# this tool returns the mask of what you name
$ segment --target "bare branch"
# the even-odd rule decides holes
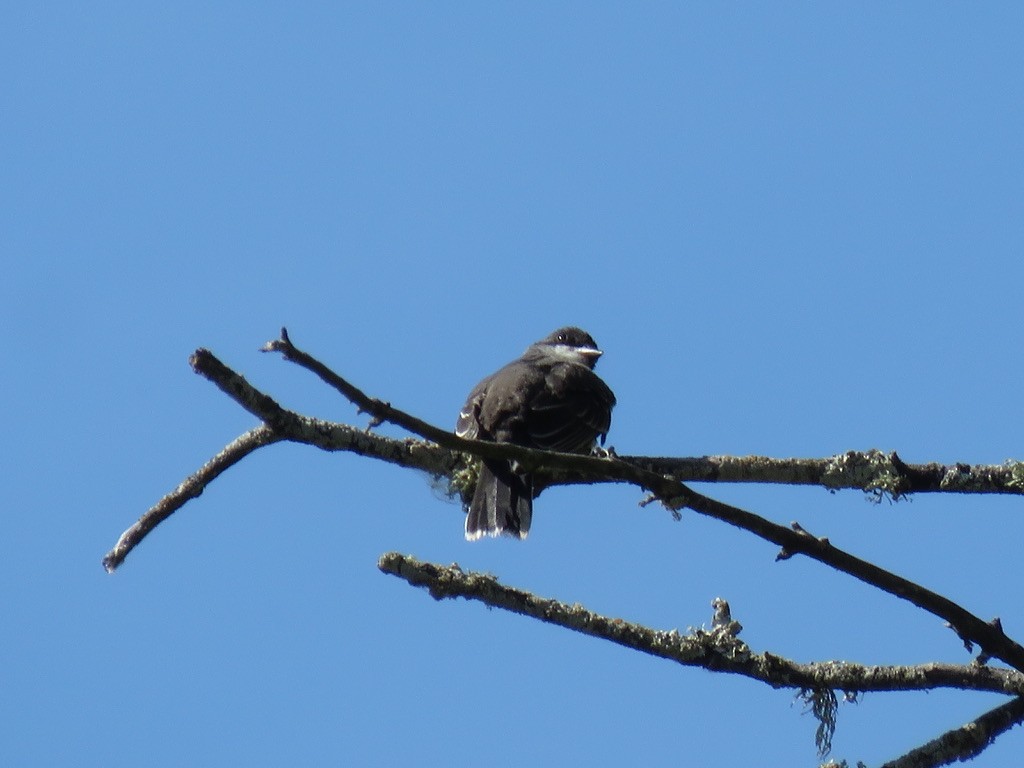
[[[997,657],[1019,670],[1024,671],[1024,648],[1006,636],[998,622],[986,622],[949,599],[834,546],[824,537],[814,537],[795,522],[787,529],[749,512],[698,494],[693,494],[686,504],[696,511],[742,528],[781,546],[777,559],[785,560],[799,553],[821,562],[915,605],[946,620],[965,644],[977,643],[989,657]]]
[[[230,443],[216,455],[143,514],[136,523],[122,533],[116,544],[103,559],[102,564],[108,573],[112,573],[124,560],[130,552],[152,530],[191,499],[201,495],[206,486],[227,469],[255,450],[283,439],[276,435],[265,424],[243,434]]]
[[[295,347],[290,340],[286,328],[281,328],[281,339],[268,342],[260,350],[266,352],[280,352],[285,359],[295,363],[313,372],[357,406],[360,412],[370,413],[374,420],[370,427],[376,426],[385,421],[396,424],[418,435],[448,448],[458,448],[456,436],[450,431],[438,428],[407,413],[391,407],[390,404],[367,395],[315,358]]]
[[[462,571],[456,564],[448,567],[421,561],[392,551],[381,556],[377,566],[384,572],[400,577],[414,586],[425,587],[435,599],[462,597],[560,626],[687,666],[700,667],[713,671],[740,675],[761,681],[775,688],[792,688],[804,690],[830,689],[851,692],[874,691],[925,690],[942,687],[988,691],[1016,695],[1024,694],[1024,673],[976,665],[925,664],[910,666],[871,666],[835,661],[801,664],[770,653],[756,654],[738,637],[740,626],[736,621],[713,621],[712,630],[697,629],[681,635],[677,630],[655,630],[639,624],[597,614],[577,604],[572,605],[502,585],[493,575]]]
[[[284,426],[279,433],[264,424],[238,437],[175,489],[142,515],[139,520],[122,534],[113,548],[101,561],[109,574],[118,568],[134,548],[159,524],[190,500],[199,496],[207,485],[221,473],[257,449],[281,441],[288,441],[307,444],[329,451],[347,451],[426,472],[435,477],[450,476],[456,471],[457,456],[433,444],[410,439],[396,440],[366,432],[351,426],[305,417],[282,408],[250,385],[240,377],[235,383],[240,397],[253,402],[259,400],[268,413],[273,410],[272,420]]]
[[[1024,698],[1017,697],[991,710],[973,721],[953,730],[895,760],[885,763],[881,768],[929,768],[950,764],[957,761],[965,761],[977,756],[999,736],[1024,721]]]

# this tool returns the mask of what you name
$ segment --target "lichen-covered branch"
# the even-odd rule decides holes
[[[457,565],[445,566],[421,561],[392,551],[381,556],[377,564],[380,570],[427,590],[437,600],[460,597],[543,621],[687,666],[745,676],[778,688],[795,688],[804,702],[831,701],[827,716],[814,710],[820,724],[815,738],[821,757],[828,753],[835,724],[836,690],[852,696],[864,692],[927,690],[944,687],[1010,694],[1014,699],[883,766],[887,768],[931,768],[973,758],[1000,735],[1024,720],[1024,673],[976,664],[958,665],[928,663],[919,665],[873,666],[834,661],[803,664],[769,653],[755,654],[738,636],[743,627],[731,617],[727,603],[718,597],[712,603],[715,609],[711,629],[659,630],[593,612],[578,604],[570,604],[500,584],[494,575],[462,571]]]
[[[936,492],[994,494],[1024,494],[1024,462],[1010,460],[1000,465],[939,464],[907,464],[895,453],[873,449],[864,451],[851,451],[826,458],[776,458],[761,456],[709,456],[689,458],[622,456],[624,460],[641,467],[686,482],[766,483],[821,486],[830,490],[859,489],[868,492],[878,499],[886,498],[897,500],[910,494]]]
[[[377,565],[383,572],[400,577],[414,586],[425,587],[435,599],[462,597],[560,626],[684,665],[744,676],[761,681],[773,687],[803,690],[826,689],[850,692],[926,690],[948,687],[1020,695],[1024,694],[1024,674],[1014,670],[996,669],[976,664],[956,665],[931,663],[911,666],[871,666],[835,661],[802,664],[770,653],[755,654],[738,636],[741,626],[727,614],[721,617],[721,601],[715,600],[717,613],[710,630],[694,629],[682,634],[676,629],[658,631],[636,623],[602,615],[575,604],[570,604],[503,585],[492,575],[461,570],[457,565],[445,566],[421,561],[401,553],[391,552],[381,556]]]

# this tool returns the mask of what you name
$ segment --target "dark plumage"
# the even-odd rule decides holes
[[[455,432],[460,436],[562,452],[585,453],[591,451],[598,439],[603,443],[609,427],[615,398],[611,390],[592,370],[601,352],[590,335],[577,327],[566,327],[531,345],[522,356],[481,381],[471,392],[459,416]],[[525,538],[530,527],[534,494],[533,479],[528,473],[521,472],[515,463],[487,460],[483,464],[466,522],[466,538],[470,540],[503,534]]]

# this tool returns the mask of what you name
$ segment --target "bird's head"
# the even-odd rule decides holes
[[[603,354],[592,337],[585,331],[577,327],[570,326],[558,329],[534,345],[549,354],[565,361],[583,365],[589,368],[593,369],[599,357]]]

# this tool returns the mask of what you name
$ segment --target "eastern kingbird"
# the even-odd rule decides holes
[[[615,397],[611,390],[592,370],[602,353],[590,335],[578,327],[564,327],[530,346],[522,356],[481,381],[471,392],[459,415],[455,432],[460,437],[508,443],[558,452],[587,453],[593,449],[598,438],[603,442],[609,428]],[[465,534],[467,541],[502,534],[525,539],[530,528],[534,493],[533,478],[515,462],[484,460],[466,521]]]

